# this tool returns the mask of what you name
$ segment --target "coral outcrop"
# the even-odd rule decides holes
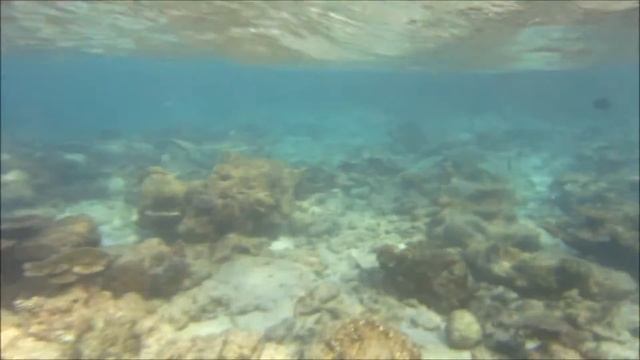
[[[175,238],[176,234],[176,228],[184,216],[184,197],[187,187],[183,182],[177,179],[175,175],[170,173],[159,167],[152,167],[147,170],[147,174],[142,183],[138,211],[138,224],[143,228],[148,229],[158,236],[168,239]]]
[[[99,246],[101,238],[96,225],[92,218],[86,215],[72,215],[57,220],[50,225],[44,227],[34,235],[27,236],[16,239],[15,250],[15,257],[21,261],[36,261],[43,260],[53,255],[78,247],[94,247]]]
[[[482,337],[482,328],[475,316],[472,313],[465,309],[461,309],[450,312],[446,327],[447,340],[450,346],[457,349],[468,349],[473,347],[481,341]]]
[[[191,187],[186,196],[187,208],[185,217],[178,229],[185,240],[199,240],[214,239],[227,233],[232,232],[255,235],[262,235],[272,233],[287,220],[292,211],[294,200],[294,190],[302,171],[292,169],[279,162],[273,160],[248,158],[240,155],[230,155],[221,163],[217,165],[207,181]]]
[[[2,258],[2,280],[14,283],[20,279],[22,275],[46,277],[49,282],[59,284],[73,282],[90,274],[100,272],[108,265],[108,255],[95,247],[100,245],[100,235],[96,225],[92,218],[86,215],[67,216],[57,220],[49,217],[37,215],[24,215],[15,217],[2,218],[2,247],[0,251]]]
[[[554,195],[551,200],[551,204],[562,212],[558,215],[544,222],[544,226],[549,232],[580,252],[591,257],[604,265],[626,271],[638,279],[640,264],[640,207],[638,200],[640,185],[638,181],[638,145],[621,142],[616,144],[594,143],[582,150],[574,160],[571,170],[561,174],[553,181],[550,188]]]
[[[352,319],[342,322],[322,336],[305,352],[304,356],[308,358],[325,359],[413,359],[422,357],[419,348],[401,332],[374,319],[365,317]]]
[[[216,166],[208,179],[185,183],[163,169],[155,167],[150,169],[142,185],[139,209],[139,223],[141,227],[152,230],[153,234],[169,241],[179,238],[189,241],[214,241],[227,234],[233,232],[251,235],[262,235],[272,233],[285,222],[291,213],[294,201],[294,189],[302,173],[274,160],[250,158],[239,155],[228,155],[225,160]]]
[[[183,284],[189,273],[189,266],[180,245],[169,246],[162,239],[152,238],[139,243],[119,256],[104,274],[104,288],[109,290],[118,295],[130,292],[136,292],[147,297],[165,297],[173,295],[182,288]]]
[[[34,214],[29,215],[25,215],[9,217],[3,217],[0,223],[0,231],[3,239],[14,239],[19,240],[31,238],[39,233],[44,229],[52,224],[54,220],[50,217]]]
[[[55,284],[65,284],[74,282],[83,277],[98,273],[104,271],[108,265],[111,257],[108,253],[97,248],[85,247],[80,248],[74,248],[60,254],[52,256],[44,260],[35,262],[28,262],[23,265],[24,275],[28,277],[35,276],[46,276],[49,282]]]
[[[471,275],[461,252],[457,249],[436,249],[430,248],[421,243],[412,243],[400,251],[390,246],[383,246],[377,250],[377,259],[390,287],[409,297],[413,297],[441,312],[446,312],[465,307],[473,292]]]
[[[601,358],[603,349],[612,341],[618,343],[615,353],[628,353],[639,345],[636,332],[638,322],[637,305],[614,300],[602,301],[595,301],[584,299],[577,290],[568,291],[556,300],[536,300],[524,298],[505,288],[489,286],[485,284],[476,294],[469,307],[483,325],[485,346],[509,357],[522,358],[564,358],[559,354],[580,354],[576,358]]]
[[[136,325],[154,308],[150,304],[146,304],[139,295],[129,294],[115,300],[111,294],[91,286],[87,287],[73,286],[61,293],[51,297],[33,297],[14,300],[15,321],[5,324],[3,315],[3,328],[7,325],[27,339],[32,339],[31,345],[43,344],[39,348],[59,355],[44,358],[78,358],[82,359],[101,358],[130,358],[136,356],[140,350],[142,332]],[[3,342],[2,351],[3,357],[12,358],[11,354],[18,353],[26,345],[21,341],[4,342],[5,329],[3,329]],[[32,354],[27,358],[35,358],[36,353],[26,352]]]

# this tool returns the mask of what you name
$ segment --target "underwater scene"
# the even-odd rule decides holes
[[[1,1],[1,295],[0,358],[5,359],[639,359],[640,155],[638,40],[639,1]]]

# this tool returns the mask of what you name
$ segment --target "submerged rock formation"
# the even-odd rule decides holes
[[[304,354],[304,358],[329,359],[413,359],[422,357],[420,351],[405,335],[394,328],[385,325],[372,318],[356,318],[342,322],[334,329],[330,330],[313,344]]]
[[[184,197],[187,187],[183,182],[177,179],[175,175],[168,172],[161,168],[155,167],[147,169],[147,174],[142,183],[138,211],[138,224],[143,228],[151,230],[154,234],[167,238],[174,238],[176,235],[176,228],[184,216]]]
[[[119,296],[128,292],[135,292],[147,297],[168,297],[173,295],[181,289],[184,281],[189,274],[189,266],[179,245],[169,246],[160,238],[150,238],[136,245],[119,256],[104,274],[104,288]]]
[[[386,245],[377,251],[377,259],[390,287],[406,296],[414,297],[440,312],[446,312],[465,307],[473,292],[472,281],[469,271],[461,252],[455,249],[434,249],[426,247],[419,243],[411,243],[406,249],[398,250]]]
[[[238,155],[231,155],[222,163],[217,165],[207,181],[191,188],[187,196],[187,210],[185,218],[179,228],[180,234],[189,240],[223,235],[230,232],[258,235],[271,233],[279,226],[283,224],[292,211],[294,188],[302,173],[290,168],[279,162],[265,159],[253,159]]]
[[[468,349],[473,347],[481,341],[482,337],[482,328],[475,316],[469,311],[461,308],[450,313],[446,328],[447,341],[451,347],[459,349]]]
[[[602,144],[594,144],[578,154],[573,165],[574,170],[559,175],[550,186],[554,194],[550,205],[560,209],[561,215],[544,221],[543,225],[549,232],[580,252],[607,266],[626,271],[638,279],[640,264],[640,206],[638,202],[639,191],[638,174],[638,162],[639,158],[637,145],[621,143],[616,145]]]
[[[84,215],[67,216],[56,220],[52,218],[38,215],[24,215],[24,216],[2,218],[2,248],[0,252],[2,256],[2,280],[14,283],[20,280],[24,274],[26,277],[45,276],[51,284],[70,283],[94,273],[102,271],[108,265],[108,254],[96,248],[100,245],[101,238],[96,224],[91,217]]]
[[[83,247],[81,248],[75,248],[58,255],[52,256],[44,260],[35,262],[28,262],[23,265],[24,275],[28,277],[37,276],[46,276],[49,282],[55,284],[63,284],[75,282],[81,278],[104,271],[108,265],[110,260],[110,255],[104,251],[97,248]]]
[[[139,225],[149,229],[156,235],[164,238],[169,241],[179,238],[189,241],[215,241],[227,234],[233,232],[250,235],[269,235],[283,225],[291,213],[294,201],[294,190],[302,172],[292,169],[281,163],[273,160],[248,158],[240,155],[230,155],[221,163],[216,166],[208,179],[189,183],[182,182],[173,175],[159,168],[152,168],[143,183],[139,208]]]

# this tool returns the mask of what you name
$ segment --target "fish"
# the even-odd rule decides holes
[[[609,110],[612,106],[612,104],[610,100],[606,97],[598,97],[592,101],[592,104],[593,108],[598,110],[605,111]]]

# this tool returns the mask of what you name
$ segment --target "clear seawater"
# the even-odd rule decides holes
[[[179,358],[194,350],[185,345],[197,336],[223,337],[236,330],[258,334],[262,340],[296,348],[290,357],[310,357],[308,348],[332,326],[353,317],[373,317],[400,332],[419,347],[423,357],[484,358],[493,352],[516,356],[491,341],[490,314],[470,297],[466,306],[478,318],[485,335],[473,349],[455,350],[446,334],[449,309],[413,293],[405,294],[387,283],[379,250],[382,245],[396,246],[398,254],[413,243],[436,244],[425,257],[449,247],[468,252],[467,238],[448,245],[434,220],[443,209],[441,196],[451,197],[472,207],[465,193],[475,186],[507,185],[518,200],[510,205],[519,223],[540,235],[540,248],[523,250],[527,256],[546,254],[578,258],[606,276],[624,277],[623,284],[606,288],[607,279],[595,279],[589,291],[575,278],[564,279],[567,291],[578,289],[585,313],[621,308],[620,315],[576,322],[568,308],[559,306],[563,294],[549,294],[542,290],[522,291],[507,278],[533,276],[525,271],[504,278],[488,276],[466,257],[474,284],[515,291],[521,299],[546,303],[541,316],[557,317],[579,332],[601,322],[604,329],[577,345],[563,338],[564,331],[554,328],[541,335],[532,329],[552,327],[540,320],[517,329],[519,336],[530,337],[528,356],[637,356],[638,334],[637,243],[628,234],[638,234],[639,63],[624,61],[560,69],[505,70],[490,73],[466,69],[435,72],[386,66],[362,69],[331,65],[246,64],[231,57],[88,54],[73,50],[3,51],[1,67],[2,221],[8,230],[20,216],[38,214],[56,219],[84,213],[95,221],[102,241],[97,247],[113,253],[113,262],[149,237],[159,237],[177,253],[186,252],[193,277],[168,296],[146,295],[140,301],[152,314],[183,306],[180,299],[200,291],[206,299],[181,323],[168,315],[163,318],[174,329],[163,336],[158,329],[136,330],[136,339],[149,337],[131,350],[94,350],[114,340],[94,326],[91,340],[79,333],[67,343],[54,336],[55,327],[31,328],[37,321],[51,322],[52,311],[73,318],[66,295],[92,288],[111,292],[98,275],[81,281],[49,287],[46,277],[21,275],[25,260],[15,260],[11,249],[33,239],[7,231],[2,238],[12,243],[3,252],[16,269],[3,269],[3,332],[9,339],[2,349],[3,358],[162,356],[167,350],[153,350],[179,332],[185,348],[173,354]],[[299,181],[316,186],[313,191],[293,198],[291,211],[274,232],[238,234],[248,240],[247,250],[229,250],[214,244],[235,234],[234,230],[200,243],[160,234],[139,225],[142,185],[147,167],[162,167],[183,182],[206,180],[230,151],[252,158],[277,160],[291,168],[319,175]],[[322,284],[329,284],[342,298],[324,321],[295,314],[295,302]],[[305,324],[285,329],[279,341],[268,339],[287,318]],[[109,305],[94,301],[92,312],[105,314],[108,306],[123,306],[116,291]],[[450,180],[442,180],[442,168],[450,160],[460,167]],[[20,305],[36,297],[58,310],[45,310],[45,304],[26,310]],[[557,344],[576,353],[548,350],[547,343]],[[485,219],[487,228],[508,226]],[[621,255],[616,236],[626,238]],[[581,241],[605,244],[596,250]],[[556,221],[560,229],[549,231],[549,221]],[[500,180],[480,179],[486,172]],[[14,340],[15,336],[31,339],[32,343]],[[224,251],[230,252],[222,260],[215,255]],[[424,271],[417,259],[415,274]],[[503,241],[487,235],[487,243]],[[206,248],[206,257],[192,255]],[[135,322],[151,317],[141,313]],[[60,351],[59,343],[74,349]],[[65,332],[74,326],[61,324]]]

